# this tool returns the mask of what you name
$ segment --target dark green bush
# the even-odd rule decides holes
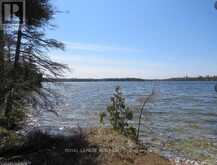
[[[125,102],[125,98],[122,95],[122,91],[121,93],[120,87],[117,87],[113,96],[111,99],[111,106],[110,104],[107,108],[107,111],[109,118],[110,123],[113,129],[126,136],[128,136],[134,139],[136,136],[136,129],[132,126],[129,125],[129,121],[133,119],[133,113],[130,109],[126,104]],[[106,117],[106,113],[104,112],[102,113],[100,113],[100,123],[104,123],[104,118]]]

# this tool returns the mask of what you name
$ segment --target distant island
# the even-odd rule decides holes
[[[217,81],[217,76],[199,76],[197,77],[179,77],[175,78],[161,79],[151,79],[133,78],[104,78],[100,79],[90,78],[44,78],[44,82],[95,82],[112,81]]]

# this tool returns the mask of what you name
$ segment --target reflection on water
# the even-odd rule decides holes
[[[154,86],[159,91],[158,95],[153,100],[144,111],[141,140],[158,150],[163,154],[170,154],[170,150],[174,153],[182,154],[197,159],[215,159],[217,154],[217,94],[214,89],[216,82],[201,82],[197,81],[193,82],[178,82],[163,82],[81,82],[49,84],[45,84],[56,91],[63,102],[59,105],[57,107],[60,117],[57,117],[50,113],[45,113],[40,116],[40,120],[39,122],[42,127],[55,127],[60,128],[77,127],[78,125],[81,127],[96,127],[98,124],[98,113],[106,110],[106,107],[109,103],[114,90],[117,85],[121,86],[123,93],[126,97],[127,104],[132,107],[136,114],[141,103],[140,99],[141,95],[148,95]],[[189,147],[193,149],[191,151],[183,149]],[[203,142],[205,143],[200,145],[196,141]],[[133,124],[137,124],[136,119]],[[193,139],[194,143],[190,143]]]

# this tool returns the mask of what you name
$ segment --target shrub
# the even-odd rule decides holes
[[[116,87],[114,95],[111,98],[111,106],[110,104],[107,108],[107,113],[103,112],[104,113],[100,113],[100,123],[104,124],[104,119],[108,113],[109,117],[109,120],[112,127],[115,131],[117,131],[122,134],[129,137],[134,138],[136,137],[136,129],[133,127],[129,125],[129,121],[133,119],[133,113],[127,105],[126,106],[125,99],[122,94],[120,87]]]
[[[99,115],[100,120],[99,118],[100,124],[104,125],[104,118],[106,117],[106,113],[105,112],[100,112]]]

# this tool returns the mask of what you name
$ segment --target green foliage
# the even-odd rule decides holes
[[[38,90],[40,89],[42,76],[35,71],[33,65],[32,67],[28,67],[20,65],[20,66],[16,68],[16,71],[9,63],[5,69],[4,76],[0,85],[0,111],[1,115],[0,120],[0,126],[4,127],[8,129],[15,129],[20,126],[20,125],[25,118],[25,111],[28,103],[28,99],[32,95],[33,91]]]
[[[126,131],[128,136],[132,139],[136,140],[136,128],[135,128],[131,126],[130,125],[127,129],[127,131]]]
[[[21,142],[21,138],[15,133],[12,131],[10,131],[4,128],[0,127],[0,140],[1,138],[0,145],[0,149],[4,147],[4,148],[7,147],[12,146],[10,145],[15,145]]]
[[[135,139],[136,135],[136,129],[133,127],[129,125],[129,121],[133,119],[133,113],[126,104],[125,101],[125,99],[122,95],[122,91],[121,93],[120,87],[117,87],[113,96],[112,98],[111,96],[111,106],[110,104],[107,108],[107,111],[109,118],[110,123],[113,129],[126,136],[128,136],[134,139]],[[106,113],[100,113],[100,123],[104,123],[104,118],[106,117]]]
[[[15,109],[15,110],[9,112],[7,117],[3,115],[0,115],[0,126],[8,129],[16,129],[20,127],[22,127],[24,120],[25,122],[26,115],[24,110],[19,109]]]
[[[104,112],[100,112],[99,115],[100,120],[100,124],[104,125],[104,118],[106,117],[106,113]]]

